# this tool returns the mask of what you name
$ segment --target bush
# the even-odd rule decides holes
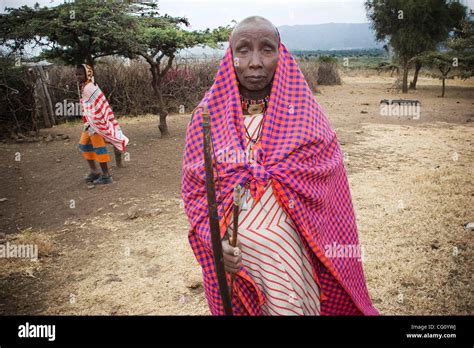
[[[151,74],[148,64],[142,60],[128,60],[112,57],[108,57],[99,60],[95,67],[95,73],[96,81],[105,94],[115,114],[120,115],[139,115],[149,113],[157,113],[157,101],[151,85]],[[219,60],[196,60],[175,62],[162,82],[162,90],[165,106],[170,113],[176,113],[180,111],[180,107],[184,105],[184,112],[189,113],[195,108],[206,92],[211,86],[219,65]],[[15,68],[12,62],[4,61],[0,69],[0,88],[3,94],[0,98],[0,108],[3,112],[0,118],[3,128],[16,133],[42,128],[41,120],[34,120],[34,107],[33,86],[28,77],[28,71],[26,67]],[[47,68],[49,79],[49,88],[54,110],[58,103],[79,102],[79,91],[75,76],[75,67],[56,64]],[[299,65],[310,88],[316,93],[318,84],[340,84],[341,80],[339,76],[335,59],[330,57],[321,57],[317,60],[311,57],[299,59]],[[58,122],[64,122],[66,118],[59,118]],[[13,93],[16,89],[20,93]]]
[[[317,92],[318,78],[318,74],[319,64],[313,59],[301,59],[298,63],[299,66],[304,76],[306,81],[313,92]]]
[[[97,62],[95,69],[96,81],[105,94],[115,114],[137,115],[149,113],[156,113],[157,107],[157,101],[151,83],[152,77],[147,63],[140,60],[125,61],[117,58],[106,58]],[[184,64],[177,64],[169,70],[162,82],[162,91],[166,108],[171,113],[179,112],[179,106],[184,105],[186,113],[192,111],[202,98],[205,92],[212,85],[213,79],[218,67],[218,61],[203,61]],[[65,99],[79,99],[78,91],[74,73],[74,67],[58,65],[50,70],[55,102],[61,102]]]
[[[334,57],[324,56],[320,56],[318,60],[319,61],[318,78],[318,84],[323,85],[341,85],[342,81],[339,74],[338,68],[337,61]]]
[[[309,57],[303,57],[299,59],[298,64],[309,86],[313,92],[317,92],[317,85],[338,85],[342,83],[338,70],[337,59],[333,57],[325,56],[321,56],[317,59]]]
[[[36,131],[38,126],[35,118],[34,107],[34,98],[33,94],[32,83],[29,78],[27,67],[22,66],[18,67],[15,66],[13,60],[4,57],[0,57],[0,138],[4,138],[17,133],[26,133],[29,131]]]

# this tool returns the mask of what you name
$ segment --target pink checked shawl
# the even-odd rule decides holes
[[[378,315],[368,294],[360,259],[347,257],[339,258],[327,258],[323,252],[330,245],[358,245],[358,236],[352,202],[340,148],[335,134],[321,108],[314,97],[294,59],[280,42],[278,65],[274,76],[268,108],[256,162],[244,161],[214,161],[220,178],[222,195],[217,191],[222,237],[225,232],[225,221],[230,222],[234,186],[250,181],[251,196],[258,200],[264,192],[265,183],[271,178],[273,191],[286,212],[294,222],[305,245],[311,252],[314,273],[321,290],[321,315]],[[187,129],[185,150],[183,160],[182,195],[190,225],[189,240],[195,255],[202,268],[205,293],[212,315],[224,314],[219,292],[212,256],[205,184],[205,172],[203,156],[202,105],[206,102],[210,111],[212,138],[216,153],[240,153],[245,147],[245,132],[237,81],[233,66],[232,52],[229,46],[222,60],[213,85],[208,91],[193,115]],[[261,306],[265,298],[244,268],[239,272],[234,284],[233,311],[237,314],[261,315]]]
[[[81,103],[83,111],[83,115],[84,119],[96,133],[101,135],[105,140],[124,153],[127,144],[129,140],[123,133],[104,94],[98,86],[91,82],[84,86],[82,93]]]

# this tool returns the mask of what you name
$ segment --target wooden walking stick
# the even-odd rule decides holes
[[[233,205],[234,203],[233,210],[233,231],[232,236],[230,241],[230,245],[235,248],[237,244],[238,229],[239,211],[241,199],[241,187],[242,186],[238,185],[234,188]],[[232,300],[233,284],[236,276],[235,274],[231,274],[230,285],[230,297]]]
[[[210,117],[207,104],[204,104],[202,115],[203,141],[206,179],[206,187],[208,206],[208,210],[213,256],[220,293],[224,309],[225,315],[233,315],[229,290],[228,287],[223,258],[222,244],[220,233],[218,212],[217,208],[216,195],[214,183],[214,178],[211,149],[212,140],[210,126]]]

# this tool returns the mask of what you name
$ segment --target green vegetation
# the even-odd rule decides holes
[[[466,7],[457,1],[445,0],[367,0],[365,4],[367,15],[376,34],[377,40],[388,43],[394,51],[397,62],[403,68],[403,80],[402,89],[403,93],[408,93],[408,75],[410,67],[414,64],[418,55],[424,52],[435,50],[439,44],[448,39],[449,35],[466,17]],[[418,73],[421,68],[420,60],[416,66],[414,84],[415,88]]]
[[[26,45],[34,44],[44,47],[41,57],[51,60],[60,60],[68,64],[87,63],[93,67],[99,57],[116,55],[128,58],[142,57],[149,65],[152,77],[151,84],[157,103],[157,112],[160,117],[159,128],[162,136],[169,135],[166,119],[167,114],[162,93],[163,81],[179,50],[200,45],[217,46],[219,42],[226,41],[231,29],[230,27],[220,27],[214,30],[194,31],[184,30],[190,24],[185,17],[174,17],[159,14],[157,3],[139,3],[116,1],[77,0],[70,3],[64,3],[54,7],[41,7],[37,4],[33,7],[7,8],[5,14],[0,14],[0,43],[9,48],[13,54],[21,52]]]

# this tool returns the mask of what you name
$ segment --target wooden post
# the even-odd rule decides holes
[[[45,128],[51,128],[52,126],[51,121],[49,117],[48,112],[46,108],[45,97],[43,86],[40,75],[39,70],[35,67],[32,72],[33,77],[34,81],[34,91],[35,109],[38,116],[41,115],[42,122]]]
[[[54,114],[54,110],[52,104],[52,102],[47,83],[48,79],[46,75],[42,66],[38,66],[37,69],[38,70],[42,88],[44,96],[44,101],[47,114],[46,116],[49,118],[51,126],[57,124],[56,118]]]

